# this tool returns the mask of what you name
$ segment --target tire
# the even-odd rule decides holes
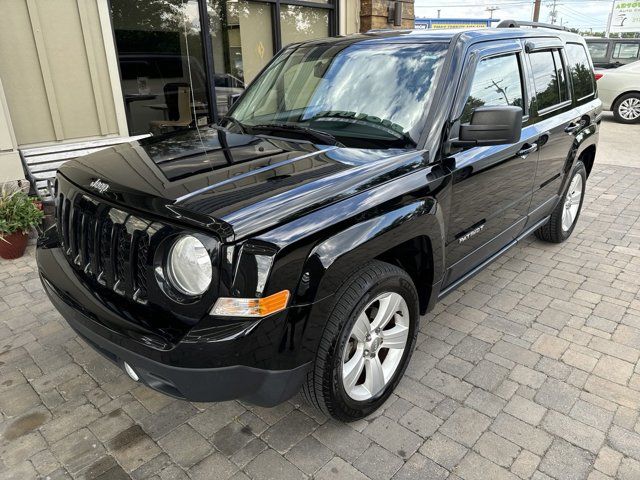
[[[537,230],[534,234],[540,239],[548,242],[557,243],[561,243],[571,236],[580,214],[584,197],[587,176],[585,167],[582,161],[578,160],[574,166],[562,196],[557,205],[552,213],[548,222]],[[566,221],[563,223],[565,212],[569,201],[573,201],[572,206],[577,204],[577,208],[568,227]],[[575,190],[572,191],[574,184],[580,182],[581,189],[578,197]]]
[[[612,108],[614,117],[617,122],[628,124],[640,123],[640,93],[626,93],[616,100]]]
[[[304,397],[314,407],[340,421],[350,422],[366,417],[380,407],[393,391],[402,376],[411,357],[415,345],[419,315],[418,296],[413,282],[405,271],[393,265],[378,261],[372,261],[357,269],[342,285],[336,293],[333,306],[330,310],[313,366],[302,389]],[[366,342],[361,342],[355,337],[363,335],[360,327],[364,321],[361,314],[369,315],[375,319],[370,325],[376,326],[375,320],[393,310],[392,318],[381,331],[371,329]],[[393,335],[392,330],[407,336],[404,349],[400,352],[399,348],[386,348],[398,334]],[[360,375],[355,367],[350,369],[354,383],[343,377],[350,365],[359,365],[362,361],[363,365]],[[389,373],[382,383],[371,380],[381,377],[368,372],[379,372],[388,367]],[[397,308],[391,306],[400,297],[405,303],[404,307],[400,300]],[[381,388],[367,398],[370,393],[364,385],[370,385],[372,391]],[[345,383],[353,384],[348,391]],[[379,364],[383,366],[382,370],[374,366]],[[386,310],[382,306],[390,305]],[[394,369],[390,369],[398,361]]]

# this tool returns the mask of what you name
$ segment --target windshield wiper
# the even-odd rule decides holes
[[[367,114],[348,111],[326,111],[304,120],[306,122],[310,122],[321,121],[326,119],[346,122],[361,123],[391,135],[395,138],[394,142],[404,142],[404,144],[413,147],[417,146],[416,142],[400,125],[387,120],[381,120],[377,117],[373,117]]]
[[[307,127],[292,124],[280,123],[273,123],[269,124],[262,124],[247,126],[248,130],[263,130],[273,132],[281,131],[284,132],[296,132],[315,139],[315,140],[325,144],[343,147],[344,145],[337,140],[334,136],[327,132]]]

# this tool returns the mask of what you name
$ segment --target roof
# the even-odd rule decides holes
[[[361,34],[356,34],[340,37],[334,37],[302,42],[304,44],[349,43],[364,43],[368,44],[385,43],[418,43],[441,42],[449,43],[454,38],[460,38],[463,42],[474,43],[480,41],[521,38],[546,37],[553,37],[568,40],[583,39],[580,35],[565,31],[546,28],[494,28],[462,29],[438,29],[374,30]]]

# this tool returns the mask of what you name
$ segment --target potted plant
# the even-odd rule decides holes
[[[11,259],[18,258],[23,255],[26,247],[30,230],[35,227],[38,227],[43,217],[43,212],[34,199],[29,197],[27,194],[20,190],[13,190],[3,189],[0,193],[0,257],[7,259]]]

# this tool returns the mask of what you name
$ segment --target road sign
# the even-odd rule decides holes
[[[611,32],[640,32],[640,1],[630,1],[616,0],[614,2],[611,17]]]

